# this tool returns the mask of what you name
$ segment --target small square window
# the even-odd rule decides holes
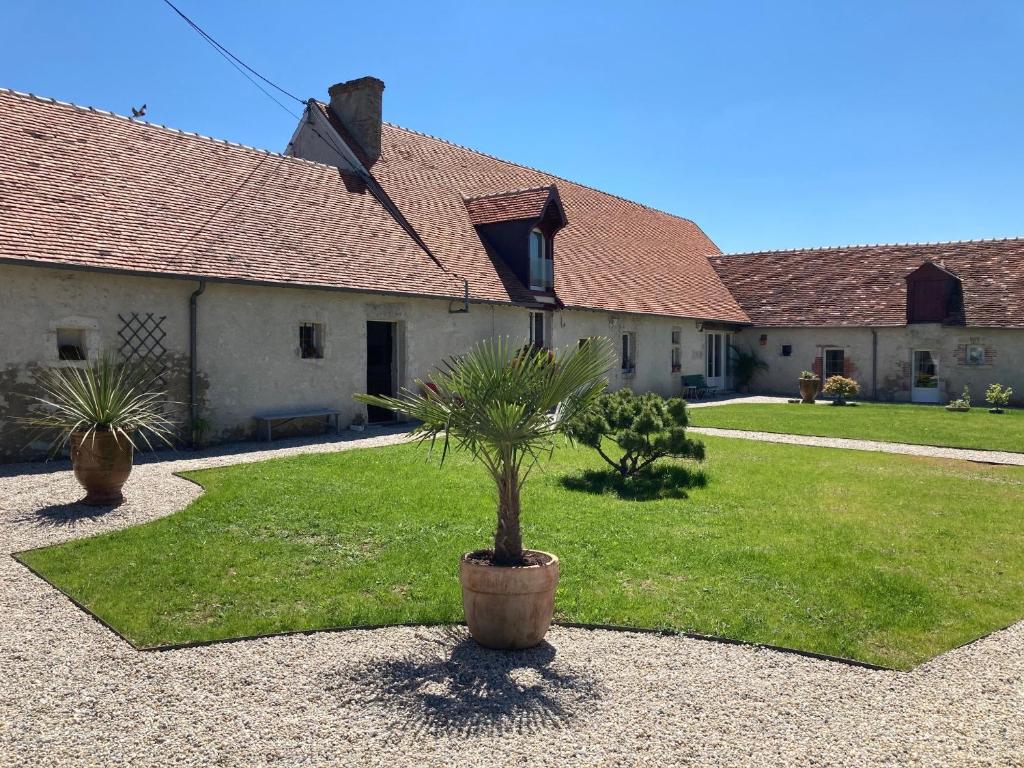
[[[984,365],[985,361],[985,350],[983,345],[969,345],[967,349],[966,360],[966,365]]]
[[[79,361],[87,359],[87,352],[85,340],[85,330],[80,328],[56,328],[58,359],[63,360],[70,360]]]
[[[784,344],[781,348],[781,356],[786,357],[790,357],[792,354],[792,345]]]
[[[305,359],[319,359],[323,357],[323,326],[319,323],[304,323],[299,326],[299,345],[301,357]]]

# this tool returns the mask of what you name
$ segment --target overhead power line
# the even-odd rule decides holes
[[[299,116],[286,106],[252,77],[249,73],[286,96],[301,104],[305,105],[305,101],[301,99],[262,75],[222,45],[172,3],[168,0],[162,0],[168,6],[204,39],[237,70],[256,87],[285,111],[297,119]]]

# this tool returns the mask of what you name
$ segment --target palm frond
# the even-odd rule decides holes
[[[164,393],[152,389],[152,380],[147,381],[138,371],[106,354],[88,367],[46,368],[36,373],[34,378],[40,394],[27,396],[37,404],[30,414],[17,420],[23,424],[56,434],[52,445],[56,451],[66,442],[73,431],[91,434],[97,431],[111,431],[119,442],[122,438],[137,449],[137,439],[152,449],[154,440],[171,445],[177,424],[164,413],[170,403]]]

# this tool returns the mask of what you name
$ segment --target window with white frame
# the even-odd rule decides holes
[[[635,373],[636,365],[636,334],[632,332],[622,333],[621,342],[621,370],[624,375],[631,375]]]
[[[538,312],[530,312],[530,343],[537,348],[542,348],[547,345],[546,332],[546,313],[542,311]]]
[[[671,369],[673,373],[677,373],[681,371],[681,328],[674,327],[671,332]]]
[[[320,323],[302,323],[299,327],[299,344],[300,356],[304,359],[318,359],[323,358],[323,325]]]
[[[534,228],[529,234],[529,281],[531,290],[548,291],[553,288],[553,263],[545,234],[539,228]]]

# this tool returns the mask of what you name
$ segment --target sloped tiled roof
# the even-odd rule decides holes
[[[507,283],[474,229],[462,199],[533,187],[557,185],[568,224],[555,238],[555,293],[569,307],[747,322],[747,318],[705,258],[719,250],[695,223],[597,190],[387,123],[383,125],[382,156],[370,169],[443,264],[468,279],[474,295],[500,300],[508,295]]]
[[[595,189],[392,124],[383,124],[381,157],[369,169],[445,267],[468,279],[472,297],[500,301],[529,301],[532,297],[497,257],[488,252],[474,228],[464,200],[516,190],[556,186],[568,224],[555,238],[555,291],[567,307],[700,318],[745,323],[747,318],[705,258],[720,251],[701,229],[692,222]],[[344,129],[322,102],[317,104],[344,137]]]
[[[756,326],[898,326],[906,323],[906,276],[929,261],[958,276],[963,286],[964,320],[969,327],[1024,327],[1024,239],[1015,239],[916,244],[855,246],[712,256],[712,264]]]
[[[365,188],[356,176],[319,164],[135,121],[124,117],[0,89],[0,260],[172,275],[394,293],[460,297],[462,284],[429,257]]]
[[[501,222],[531,219],[539,219],[555,188],[551,186],[525,190],[516,190],[467,199],[465,203],[472,224],[479,225]]]

